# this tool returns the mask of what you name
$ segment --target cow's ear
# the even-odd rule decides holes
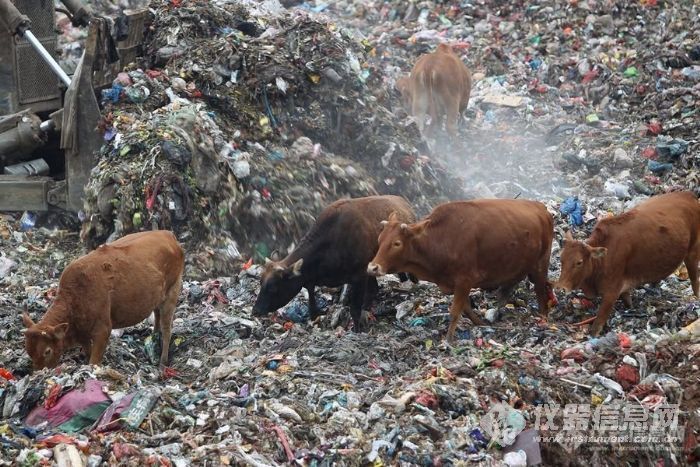
[[[60,340],[64,339],[66,335],[68,328],[68,323],[62,323],[55,326],[54,325],[53,331],[53,335],[55,339]]]
[[[407,227],[406,233],[410,233],[411,236],[418,236],[422,235],[425,231],[428,225],[428,221],[426,220],[427,221],[422,221]]]
[[[271,260],[275,262],[280,261],[280,255],[278,250],[275,250],[271,253],[270,258]]]
[[[570,230],[567,230],[565,234],[564,241],[564,243],[568,241],[572,242],[575,240]]]
[[[388,221],[391,222],[395,222],[399,221],[399,219],[397,211],[392,211],[388,218]]]
[[[605,257],[607,253],[607,248],[603,247],[591,247],[590,249],[592,258],[597,258],[597,259]]]
[[[30,328],[34,326],[35,324],[32,320],[27,312],[25,310],[22,315],[22,319],[23,323],[26,328]]]
[[[300,276],[301,274],[301,270],[303,263],[303,258],[298,260],[291,266],[291,271],[293,276]]]
[[[270,258],[266,257],[264,259],[264,263],[266,266],[272,263],[272,260]]]
[[[443,42],[438,45],[437,50],[440,51],[447,53],[453,53],[454,51],[451,45]]]

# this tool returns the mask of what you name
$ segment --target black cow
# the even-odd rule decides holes
[[[280,261],[266,259],[265,269],[261,278],[261,288],[253,308],[253,314],[257,316],[266,315],[289,303],[303,287],[309,291],[309,313],[312,320],[319,315],[314,291],[316,286],[338,287],[348,283],[351,287],[350,308],[355,330],[360,332],[364,327],[360,320],[363,303],[370,304],[379,288],[376,279],[367,275],[367,265],[378,250],[378,239],[383,223],[393,212],[402,222],[410,223],[415,221],[415,216],[408,202],[400,196],[387,195],[338,200],[325,209],[294,251]],[[401,280],[407,280],[407,275],[400,274]]]

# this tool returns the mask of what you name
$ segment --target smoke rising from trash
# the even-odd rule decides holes
[[[559,199],[570,192],[569,184],[556,164],[561,157],[555,148],[547,144],[546,133],[542,128],[530,126],[510,110],[480,106],[478,101],[471,104],[461,122],[461,131],[458,144],[451,143],[443,130],[437,138],[432,139],[430,145],[432,152],[463,180],[465,195],[470,198],[496,198]]]

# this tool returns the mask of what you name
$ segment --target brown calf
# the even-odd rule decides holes
[[[439,124],[439,118],[444,115],[446,119],[446,128],[452,137],[456,136],[458,116],[467,108],[471,90],[472,80],[470,72],[458,56],[448,44],[439,44],[435,52],[422,55],[415,64],[409,77],[400,78],[396,85],[403,98],[405,104],[415,118],[422,135],[424,131],[424,119],[426,114],[430,115],[431,122],[428,128],[430,134]]]
[[[463,309],[474,324],[482,324],[482,319],[472,311],[468,294],[473,287],[491,290],[499,287],[502,297],[508,296],[516,284],[527,276],[534,284],[541,315],[547,315],[547,277],[553,234],[553,220],[544,205],[537,201],[486,199],[446,203],[438,206],[422,221],[409,225],[390,217],[380,235],[378,252],[367,268],[371,275],[381,275],[400,270],[414,275],[419,279],[436,283],[444,293],[454,293],[454,298],[450,311],[450,322],[447,338],[452,342]]]
[[[162,337],[161,367],[166,367],[174,312],[179,297],[184,267],[184,253],[174,235],[168,231],[152,231],[128,235],[109,244],[103,245],[86,255],[70,263],[63,272],[59,281],[57,296],[42,319],[35,324],[26,312],[23,316],[23,322],[27,328],[25,332],[25,346],[36,370],[45,367],[55,367],[64,351],[80,345],[88,356],[90,364],[100,364],[112,330],[135,325],[147,318],[151,312],[155,312],[155,329],[161,331]]]
[[[630,291],[641,284],[656,282],[671,275],[683,261],[686,265],[694,294],[698,297],[698,261],[700,257],[700,243],[697,236],[700,226],[700,205],[692,192],[675,192],[653,197],[631,210],[620,215],[600,220],[596,225],[591,235],[585,242],[576,241],[568,231],[561,254],[561,275],[555,287],[568,291],[579,288],[590,298],[602,296],[602,302],[591,328],[591,334],[598,336],[607,322],[617,298],[622,298],[627,305],[632,306]]]

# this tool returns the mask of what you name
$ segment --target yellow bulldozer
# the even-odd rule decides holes
[[[122,67],[135,59],[142,40],[148,10],[125,10],[117,22],[96,14],[78,0],[62,0],[63,8],[56,8],[53,0],[0,0],[0,72],[0,211],[29,211],[38,212],[59,209],[77,213],[83,208],[83,191],[95,162],[95,156],[103,141],[97,127],[101,117],[97,97],[100,90],[109,86]],[[68,16],[74,26],[89,28],[82,56],[70,77],[57,62],[58,35],[56,24],[56,11]]]

